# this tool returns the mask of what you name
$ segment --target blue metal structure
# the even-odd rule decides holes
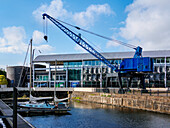
[[[66,27],[57,20],[45,13],[43,14],[43,18],[44,20],[46,16],[50,21],[51,21],[60,29],[76,43],[86,50],[101,61],[113,70],[119,73],[120,87],[121,88],[122,88],[121,81],[121,77],[124,76],[131,76],[129,77],[135,76],[135,73],[139,74],[140,73],[153,72],[153,59],[152,59],[148,57],[142,57],[142,48],[138,46],[139,47],[134,48],[132,48],[136,50],[134,57],[132,58],[123,59],[121,65],[120,63],[120,67],[118,70],[118,65],[112,64],[103,56],[91,46],[84,40],[82,39],[80,34],[78,35],[73,32]],[[74,26],[75,28],[80,29],[79,27]],[[45,38],[47,39],[47,35]]]
[[[47,14],[43,14],[43,18],[44,20],[46,16],[50,21],[51,21],[59,28],[67,35],[76,43],[86,50],[101,61],[113,70],[117,70],[117,67],[114,66],[103,56],[92,47],[84,40],[82,39],[80,34],[78,35],[73,32],[67,28],[55,19]]]

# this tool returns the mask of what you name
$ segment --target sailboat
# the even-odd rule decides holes
[[[30,84],[29,88],[30,94],[30,98],[28,102],[18,102],[18,106],[21,108],[27,108],[31,109],[29,108],[38,109],[52,109],[60,107],[58,106],[61,105],[67,108],[66,104],[62,103],[61,102],[68,99],[69,98],[59,99],[56,97],[56,90],[54,90],[54,104],[50,104],[47,100],[53,99],[53,97],[33,97],[31,94],[31,90],[32,80],[31,82],[32,78],[31,80],[32,72],[32,38],[30,41]],[[44,101],[42,102],[37,102],[39,101]]]
[[[67,104],[61,101],[69,100],[67,99],[69,98],[58,99],[56,96],[54,99],[54,104],[49,103],[47,100],[54,98],[52,97],[33,97],[31,94],[30,101],[26,102],[19,102],[18,105],[20,108],[26,108],[41,109],[47,109],[62,108],[68,108]],[[39,102],[37,101],[42,101],[42,100],[45,102]]]
[[[30,101],[26,102],[22,102],[18,103],[18,106],[21,108],[27,108],[31,109],[29,108],[38,109],[53,109],[58,107],[55,105],[50,104],[47,100],[53,98],[51,97],[41,97],[43,98],[39,97],[41,98],[37,97],[33,97],[31,94]],[[36,102],[40,100],[44,100],[44,102]]]

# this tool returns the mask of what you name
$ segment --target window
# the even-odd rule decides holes
[[[165,63],[165,58],[161,58],[161,63]]]
[[[65,80],[66,78],[66,76],[60,76],[60,80]]]
[[[96,65],[100,65],[99,61],[96,61]]]
[[[42,81],[42,76],[39,76],[39,80]]]
[[[95,61],[92,61],[92,66],[95,66]]]
[[[56,80],[59,80],[59,76],[56,76]]]
[[[69,77],[68,75],[69,78],[67,79],[72,80],[80,80],[81,78],[81,70],[70,70],[68,71]]]
[[[43,76],[43,81],[44,81],[48,80],[48,76]]]
[[[166,63],[170,63],[170,58],[166,58]]]
[[[90,61],[89,60],[88,65],[92,65],[92,62]]]
[[[156,58],[154,58],[154,63],[156,63]]]
[[[68,66],[71,67],[78,67],[82,65],[82,62],[68,62]]]
[[[30,75],[27,75],[27,79],[30,79]]]
[[[156,63],[160,63],[160,61],[161,63],[160,58],[158,58]]]

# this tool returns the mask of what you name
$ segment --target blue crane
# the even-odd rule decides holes
[[[91,46],[83,39],[82,40],[81,34],[76,34],[72,31],[59,22],[60,21],[55,19],[49,15],[45,13],[43,15],[43,19],[47,18],[52,22],[61,30],[68,36],[76,43],[79,45],[94,56],[99,60],[105,64],[109,67],[114,71],[118,73],[120,89],[121,93],[123,89],[121,79],[121,77],[131,77],[129,78],[135,77],[139,77],[142,79],[143,79],[143,75],[144,73],[153,72],[153,59],[149,57],[142,57],[142,49],[140,46],[136,47],[134,47],[135,51],[134,57],[132,58],[123,59],[120,65],[120,67],[119,69],[117,64],[113,64],[97,51]],[[80,30],[80,28],[76,26],[73,26],[76,28]],[[129,87],[131,83],[131,78],[129,81]],[[47,36],[45,36],[46,41],[47,40]],[[145,87],[142,88],[145,89]],[[109,39],[112,40],[114,39]]]

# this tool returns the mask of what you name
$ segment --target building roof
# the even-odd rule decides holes
[[[56,60],[59,61],[70,61],[87,60],[96,60],[98,59],[94,57],[94,56],[89,53],[79,53],[75,54],[61,54],[45,55],[41,55],[37,56],[34,60],[34,62],[51,62]],[[105,53],[100,53],[107,59],[116,59],[129,58],[133,58],[135,52],[107,52]],[[143,51],[143,57],[159,58],[160,57],[170,57],[170,50],[158,50],[156,51]]]

